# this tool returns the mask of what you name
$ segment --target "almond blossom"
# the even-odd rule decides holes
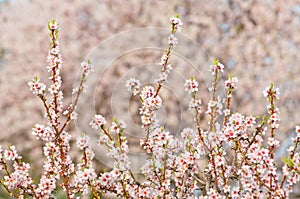
[[[85,83],[88,76],[94,70],[89,59],[81,63],[82,75],[79,83],[73,91],[75,99],[74,103],[64,106],[63,102],[62,79],[60,75],[63,63],[58,40],[59,23],[55,20],[51,20],[48,25],[50,33],[51,47],[47,56],[50,85],[47,93],[45,84],[40,83],[38,76],[28,83],[30,89],[41,101],[44,107],[47,124],[35,124],[32,129],[32,134],[43,143],[43,153],[45,157],[39,181],[35,183],[30,176],[30,164],[24,162],[13,144],[5,149],[0,145],[0,158],[1,184],[10,195],[16,198],[53,198],[55,193],[60,189],[65,193],[65,197],[69,199],[91,194],[95,199],[107,193],[113,194],[118,198],[272,198],[288,198],[294,187],[300,180],[300,156],[299,152],[300,132],[299,124],[295,128],[296,136],[291,138],[292,144],[288,149],[281,169],[275,160],[276,149],[281,145],[277,133],[280,123],[280,110],[277,104],[280,93],[273,83],[262,92],[268,102],[266,114],[262,116],[245,115],[231,108],[233,93],[237,87],[238,79],[230,76],[223,86],[226,90],[224,101],[218,94],[221,75],[224,71],[224,65],[216,59],[210,69],[213,80],[209,91],[212,97],[207,103],[206,111],[202,111],[202,106],[201,94],[198,81],[194,78],[186,79],[184,86],[190,100],[189,108],[195,116],[189,119],[195,124],[190,127],[184,127],[178,137],[161,123],[158,111],[162,108],[164,99],[160,92],[172,69],[170,63],[171,53],[177,42],[175,33],[181,30],[182,23],[178,15],[170,19],[172,28],[168,48],[161,58],[161,70],[155,85],[142,85],[139,80],[132,78],[126,82],[127,89],[133,95],[138,95],[140,102],[139,111],[142,129],[146,135],[140,141],[140,145],[145,151],[146,160],[141,168],[142,180],[132,171],[133,162],[130,157],[129,143],[126,136],[127,125],[123,119],[113,118],[111,123],[107,122],[105,116],[98,114],[94,115],[89,123],[92,129],[97,130],[99,138],[97,143],[107,149],[107,156],[113,160],[113,167],[99,173],[94,167],[95,154],[93,150],[91,137],[83,133],[76,139],[76,145],[82,154],[77,162],[71,157],[72,137],[67,127],[72,120],[76,120],[78,115],[76,111],[77,103],[80,95],[87,87]]]

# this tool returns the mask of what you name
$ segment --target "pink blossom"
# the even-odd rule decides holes
[[[126,122],[124,120],[120,119],[119,121],[118,119],[119,126],[121,129],[125,129],[127,126]]]
[[[280,142],[274,138],[268,138],[268,145],[273,146],[278,146]]]
[[[15,162],[13,166],[15,171],[8,176],[4,176],[4,184],[10,189],[17,189],[22,187],[23,188],[30,188],[28,187],[32,184],[32,180],[29,176],[29,172],[30,166],[28,163],[21,162],[23,163],[18,164],[16,163]]]
[[[4,159],[9,160],[14,160],[19,159],[22,157],[20,156],[19,156],[14,145],[10,146],[7,150],[4,150]]]
[[[198,113],[201,113],[202,112],[201,107],[202,101],[203,100],[199,99],[192,98],[189,103],[189,109],[197,109]]]
[[[87,147],[89,147],[90,137],[86,136],[88,135],[85,135],[81,136],[77,138],[77,142],[76,143],[78,147],[82,150]]]
[[[51,49],[50,52],[51,54],[56,55],[60,52],[60,50],[59,46],[55,46],[57,47]]]
[[[50,21],[48,25],[49,27],[49,29],[54,30],[58,30],[59,29],[59,25],[57,21],[53,19],[53,20]]]
[[[210,70],[213,76],[215,74],[215,70],[216,71],[224,72],[224,65],[217,60],[216,60],[213,66],[212,64],[210,67]],[[238,79],[233,80],[236,81],[236,82],[233,83],[235,83],[238,81],[236,80]]]
[[[120,129],[118,125],[114,122],[112,122],[111,128],[111,132],[114,133],[120,134],[118,133],[120,133]]]
[[[106,122],[105,118],[101,115],[95,115],[89,124],[93,127],[91,128],[97,129],[103,127],[101,126],[106,124]]]
[[[234,89],[238,88],[236,86],[237,81],[238,83],[238,78],[236,77],[230,77],[229,79],[225,81],[225,87],[226,89],[230,88]],[[222,68],[221,66],[220,68]]]
[[[78,116],[78,113],[74,111],[70,114],[70,118],[73,120],[76,120]]]
[[[56,181],[55,177],[50,175],[50,176],[47,177],[43,175],[41,178],[37,191],[36,191],[38,196],[42,198],[49,198],[51,193],[52,193],[52,192],[56,187]]]
[[[161,62],[158,64],[163,65],[165,65],[166,61],[167,63],[168,55],[167,54],[163,54],[161,58]]]
[[[151,86],[146,86],[141,90],[141,94],[140,94],[143,100],[148,99],[146,98],[152,97],[155,93],[155,89]]]
[[[231,186],[229,185],[225,185],[223,189],[225,193],[229,193],[231,188]]]
[[[41,139],[45,141],[51,141],[55,139],[55,132],[51,127],[38,124],[36,124],[32,130],[32,134],[35,136],[36,136],[37,139]]]
[[[178,44],[178,39],[174,36],[176,35],[172,34],[168,37],[168,42],[170,45],[175,46]]]
[[[170,19],[172,26],[173,24],[173,29],[177,31],[181,31],[182,29],[183,22],[181,20],[178,16],[174,16],[176,17],[171,17]]]
[[[270,86],[267,86],[263,92],[264,97],[273,96],[277,99],[279,99],[280,92],[279,88],[275,88],[274,90],[273,85]]]
[[[93,65],[88,62],[90,61],[85,61],[81,63],[81,66],[83,70],[83,74],[86,76],[87,76],[91,73],[89,72],[94,72],[94,66]]]
[[[298,124],[295,128],[295,131],[297,135],[297,137],[300,137],[300,126]]]
[[[30,82],[28,82],[28,84],[30,88],[30,90],[34,93],[32,94],[38,95],[43,94],[46,88],[46,85],[45,84],[38,82],[40,81],[38,77],[36,77]]]
[[[225,109],[224,111],[224,115],[227,116],[231,115],[230,114],[230,109]]]
[[[185,85],[184,83],[185,88],[186,89],[184,90],[190,94],[198,91],[198,83],[194,78],[190,78],[192,79],[185,80]]]
[[[233,187],[231,192],[231,196],[234,198],[238,198],[239,196],[239,187]]]
[[[125,86],[127,87],[128,91],[132,93],[133,95],[137,95],[139,92],[139,91],[141,84],[139,80],[132,78],[128,80],[127,79]]]

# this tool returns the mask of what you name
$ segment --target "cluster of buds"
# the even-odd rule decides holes
[[[177,31],[181,31],[182,29],[182,27],[183,23],[179,17],[179,14],[175,15],[175,16],[170,18],[170,20],[172,27],[172,33],[175,33]]]
[[[263,92],[264,96],[267,97],[267,98],[270,103],[267,108],[270,116],[268,121],[272,129],[277,129],[279,126],[280,116],[279,118],[280,113],[279,109],[275,104],[277,100],[279,97],[280,93],[279,88],[274,88],[274,86],[272,83],[270,86],[266,87],[266,88]]]
[[[236,85],[238,81],[238,79],[237,77],[233,77],[229,76],[229,77],[225,82],[225,88],[227,89],[225,106],[226,107],[224,111],[223,111],[225,116],[224,119],[223,125],[224,124],[226,124],[228,117],[230,114],[230,110],[229,108],[231,104],[232,99],[232,95],[234,91],[237,87]]]
[[[177,36],[176,38],[175,34],[178,30],[179,32],[182,30],[182,26],[183,24],[180,18],[179,19],[179,15],[177,15],[175,16],[170,18],[171,26],[172,24],[171,33],[168,38],[168,42],[169,46],[165,53],[163,54],[161,58],[161,62],[158,64],[162,66],[161,72],[158,79],[156,79],[156,82],[160,85],[165,81],[166,81],[168,76],[173,69],[171,65],[172,64],[168,64],[168,60],[169,60],[171,54],[171,50],[177,45],[178,41]]]

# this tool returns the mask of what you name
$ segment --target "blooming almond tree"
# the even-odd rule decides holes
[[[183,129],[178,138],[162,126],[159,120],[158,112],[162,105],[163,100],[160,96],[160,92],[173,68],[169,62],[173,49],[177,44],[176,32],[181,31],[182,23],[178,15],[170,19],[171,31],[168,41],[169,46],[161,58],[161,71],[156,80],[157,86],[143,85],[139,80],[132,78],[126,82],[127,89],[140,100],[141,106],[139,110],[141,126],[146,133],[145,138],[141,139],[140,144],[147,154],[147,159],[141,169],[143,180],[138,181],[131,169],[131,163],[127,139],[125,135],[127,124],[121,119],[113,118],[112,124],[108,124],[104,116],[98,114],[93,116],[90,123],[91,127],[99,131],[99,138],[98,143],[107,149],[107,155],[115,160],[113,169],[98,174],[93,167],[94,153],[90,144],[90,138],[84,134],[77,139],[77,147],[83,152],[78,163],[73,162],[70,156],[70,143],[71,135],[65,130],[71,121],[77,119],[76,106],[81,93],[86,89],[85,83],[89,73],[94,70],[89,60],[82,63],[82,74],[79,84],[73,91],[75,98],[74,103],[64,106],[63,101],[62,83],[60,72],[63,63],[58,40],[59,25],[57,21],[51,20],[48,25],[50,31],[51,47],[47,59],[51,83],[48,89],[36,76],[28,84],[31,90],[41,101],[45,109],[46,124],[35,124],[32,130],[34,136],[45,143],[43,150],[45,159],[40,180],[36,185],[30,176],[30,164],[23,162],[14,145],[4,149],[0,148],[0,156],[1,184],[10,195],[17,198],[33,198],[40,199],[55,198],[54,194],[58,189],[62,189],[68,199],[79,198],[83,195],[90,194],[95,198],[100,198],[107,193],[113,193],[119,198],[251,198],[288,198],[294,186],[300,179],[300,155],[297,150],[300,140],[300,126],[296,126],[296,137],[291,139],[294,144],[289,148],[282,168],[278,168],[274,159],[275,152],[280,143],[276,138],[276,131],[279,126],[280,112],[275,102],[279,99],[279,90],[272,84],[265,89],[263,95],[268,99],[267,114],[261,117],[246,116],[239,113],[231,111],[232,96],[237,87],[238,78],[229,76],[225,83],[226,94],[224,99],[217,95],[220,77],[224,70],[224,65],[216,59],[210,68],[213,82],[210,88],[211,98],[206,107],[202,107],[201,97],[199,93],[199,84],[194,77],[186,80],[184,86],[187,93],[190,98],[189,108],[194,114],[193,120],[195,125]],[[207,126],[201,126],[201,119],[203,114],[208,114]],[[203,166],[200,161],[205,156],[207,160],[207,165]]]

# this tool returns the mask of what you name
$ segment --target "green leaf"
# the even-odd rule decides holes
[[[118,125],[118,121],[117,117],[114,117],[112,118],[114,122]]]
[[[283,162],[290,167],[294,167],[294,161],[289,157],[283,157]]]
[[[36,75],[33,79],[34,82],[39,81],[38,75],[37,77]]]
[[[271,83],[270,85],[270,89],[271,91],[274,87],[274,83]]]
[[[56,29],[54,32],[55,39],[59,38],[58,37],[58,31]]]
[[[50,27],[51,20],[50,22],[49,20],[48,25],[48,29],[51,30]]]
[[[54,24],[56,21],[57,20],[53,19],[49,21],[48,24],[48,29],[51,30],[53,30],[50,28],[50,24]]]
[[[121,146],[119,141],[118,140],[114,143],[116,143],[116,146],[120,148]]]
[[[215,65],[218,65],[219,64],[219,60],[217,59],[215,59],[214,62]]]

